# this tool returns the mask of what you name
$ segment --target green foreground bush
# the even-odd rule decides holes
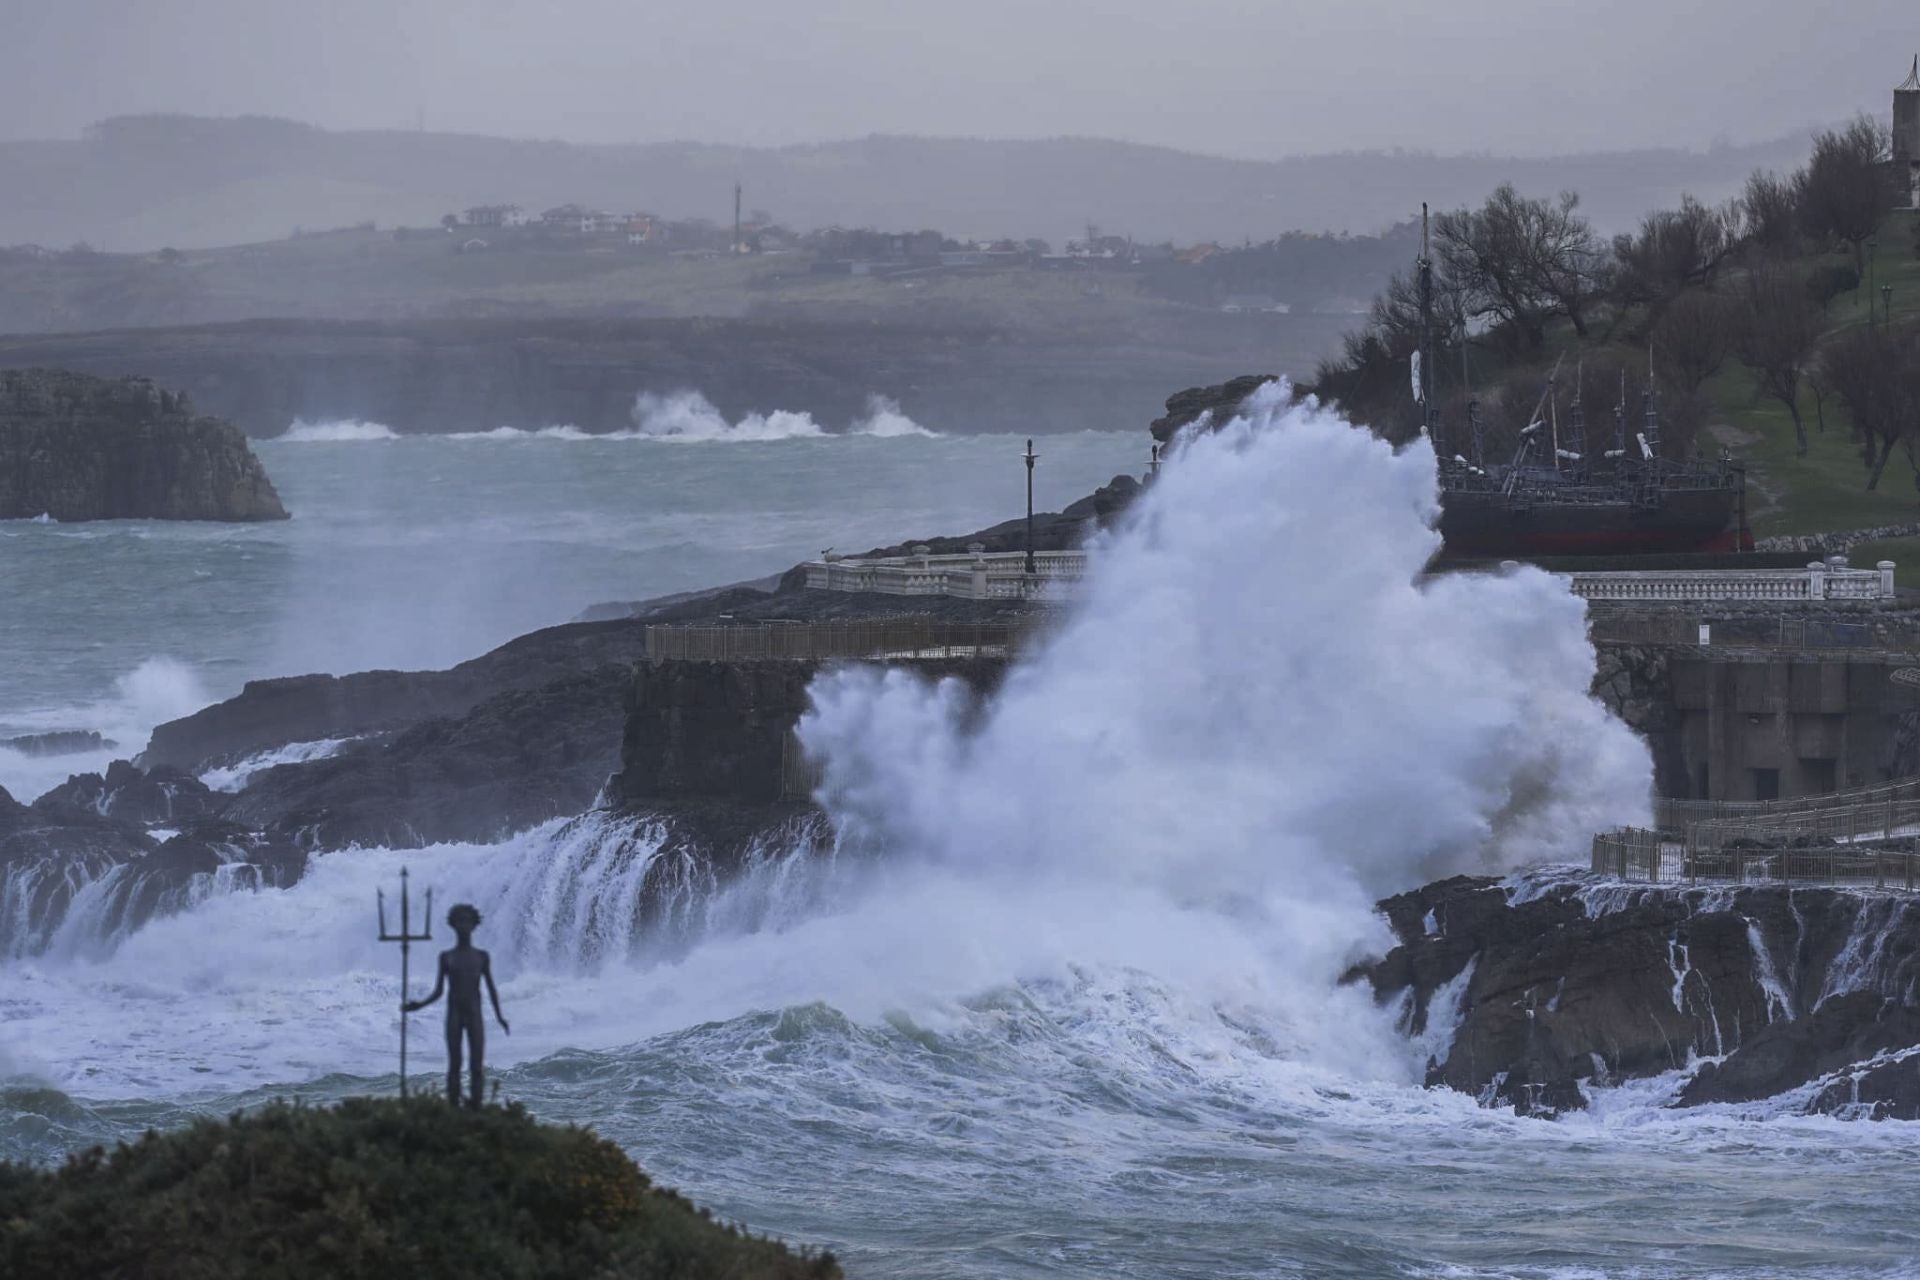
[[[834,1280],[842,1273],[830,1255],[803,1256],[718,1223],[675,1193],[655,1187],[619,1148],[583,1129],[540,1125],[518,1107],[463,1113],[437,1100],[350,1100],[330,1109],[278,1104],[226,1121],[203,1120],[180,1132],[147,1135],[110,1153],[94,1147],[53,1172],[0,1163],[0,1276],[223,1279],[227,1277],[609,1277],[753,1280]]]

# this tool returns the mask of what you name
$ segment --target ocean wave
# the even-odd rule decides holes
[[[513,441],[550,440],[574,442],[635,437],[636,433],[627,432],[595,434],[571,425],[554,425],[530,429],[503,426],[484,431],[459,432],[449,433],[443,438],[454,440],[473,441]]]
[[[402,437],[389,427],[377,422],[350,419],[310,422],[297,418],[280,436],[272,438],[278,443],[339,443],[395,440]]]
[[[22,802],[32,800],[77,773],[103,771],[112,759],[132,756],[142,748],[154,726],[190,714],[206,706],[211,699],[197,671],[175,658],[155,655],[116,679],[113,694],[92,703],[8,715],[6,736],[46,732],[95,730],[117,746],[91,751],[51,756],[32,756],[0,746],[0,785]]]
[[[759,442],[855,436],[883,439],[936,438],[941,434],[914,422],[893,399],[877,394],[869,396],[864,415],[839,432],[827,429],[807,411],[783,410],[750,413],[731,421],[700,391],[686,390],[667,394],[643,393],[637,397],[632,412],[634,428],[607,432],[592,432],[568,423],[533,428],[506,426],[474,431],[401,433],[380,422],[346,419],[311,422],[298,419],[281,435],[273,438],[275,443],[352,443],[418,439],[442,439],[474,442],[587,441]]]
[[[938,435],[904,415],[896,401],[877,395],[869,396],[866,414],[842,433],[829,432],[809,412],[781,410],[749,413],[731,422],[701,392],[688,390],[664,396],[645,392],[636,398],[633,414],[639,438],[688,442],[755,442],[824,438],[838,434],[879,438],[932,437]]]

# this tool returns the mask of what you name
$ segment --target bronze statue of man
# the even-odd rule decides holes
[[[468,1106],[476,1110],[482,1106],[484,1078],[484,1017],[479,990],[483,981],[502,1031],[510,1035],[510,1028],[502,1013],[491,970],[489,953],[472,946],[472,934],[481,922],[481,914],[474,906],[462,903],[451,907],[446,920],[457,936],[456,945],[440,954],[435,986],[426,998],[403,1003],[403,1011],[414,1012],[431,1004],[447,993],[445,1029],[448,1058],[448,1095],[450,1103],[459,1106],[463,1035],[469,1051],[471,1084]]]

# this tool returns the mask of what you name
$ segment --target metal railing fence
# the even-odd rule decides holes
[[[1654,799],[1655,826],[1663,832],[1683,833],[1697,824],[1717,822],[1741,822],[1773,825],[1771,820],[1835,810],[1861,810],[1868,813],[1881,806],[1920,803],[1920,776],[1870,787],[1776,800],[1743,802],[1718,800],[1659,798]]]
[[[1740,842],[1714,847],[1662,839],[1659,833],[1642,829],[1625,829],[1593,837],[1591,870],[1623,881],[1654,884],[1786,882],[1913,891],[1920,882],[1920,838],[1907,837],[1884,843],[1750,846]]]

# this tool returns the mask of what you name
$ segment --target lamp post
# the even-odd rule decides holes
[[[1867,279],[1868,289],[1867,298],[1869,305],[1869,328],[1873,327],[1875,320],[1873,308],[1875,262],[1877,247],[1877,238],[1870,238],[1867,242]]]
[[[1034,452],[1032,439],[1026,441],[1026,451],[1023,457],[1026,465],[1027,483],[1026,547],[1024,568],[1025,574],[1031,577],[1036,574],[1034,538],[1034,509],[1033,492],[1034,470],[1038,455]]]

